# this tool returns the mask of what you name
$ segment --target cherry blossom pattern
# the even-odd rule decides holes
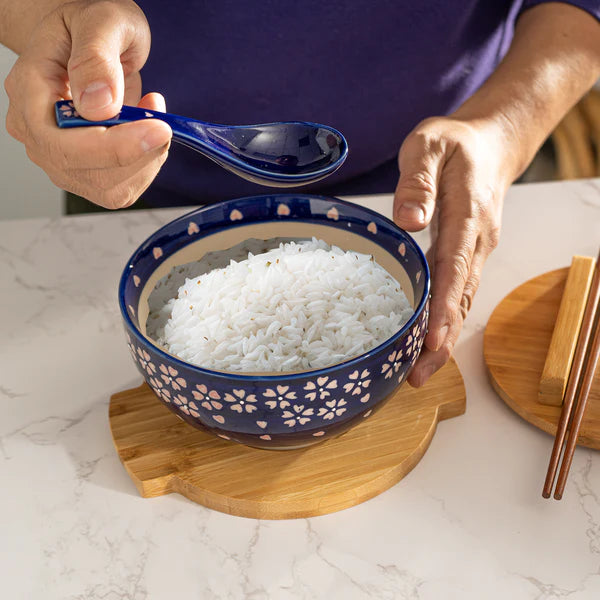
[[[148,374],[148,375],[152,376],[156,373],[156,369],[155,365],[151,361],[151,356],[147,351],[142,348],[137,348],[138,357],[138,361],[143,370],[145,370]]]
[[[131,339],[129,335],[126,335],[127,341],[127,345],[129,349],[130,353],[133,358],[133,359],[137,361],[136,352],[136,348]]]
[[[157,377],[149,377],[149,383],[151,387],[158,396],[166,403],[170,403],[172,399],[170,391],[166,388],[164,386],[163,382]]]
[[[312,419],[309,418],[315,414],[313,408],[308,408],[303,405],[293,405],[292,410],[287,410],[283,412],[282,416],[284,420],[284,424],[289,427],[293,427],[296,425],[303,425],[307,423]]]
[[[180,377],[178,372],[173,366],[161,364],[159,368],[161,373],[161,377],[165,384],[170,385],[175,391],[179,391],[183,388],[187,388],[187,384],[184,378]]]
[[[289,386],[285,386],[277,385],[275,389],[266,389],[262,396],[269,398],[274,398],[265,402],[266,406],[274,410],[278,405],[281,410],[291,406],[290,400],[296,400],[296,392],[292,391],[289,391]]]
[[[230,409],[241,414],[244,412],[251,413],[258,408],[254,405],[257,401],[257,400],[254,394],[246,395],[246,391],[242,389],[233,389],[231,394],[227,392],[224,397],[225,401],[229,403]]]
[[[328,219],[335,220],[336,222],[339,218],[339,213],[336,207],[332,206],[328,211],[326,215]]]
[[[195,400],[201,403],[202,407],[209,411],[213,410],[222,410],[223,404],[219,401],[221,398],[219,393],[214,390],[208,391],[208,388],[204,384],[196,385],[196,390],[192,390],[192,394]]]
[[[313,401],[317,398],[322,400],[330,396],[331,394],[329,390],[337,388],[337,379],[329,380],[329,376],[325,376],[317,378],[316,383],[311,381],[307,382],[304,388],[308,393],[304,395],[309,401]]]
[[[345,392],[354,396],[363,394],[369,386],[372,379],[368,379],[371,373],[366,369],[360,373],[356,370],[348,376],[349,382],[343,386]],[[370,393],[366,392],[361,398],[361,402],[364,403],[368,402],[370,398]]]
[[[406,357],[410,359],[412,355],[414,350],[416,350],[417,344],[417,339],[410,333],[407,338],[406,341]]]
[[[320,408],[319,409],[318,416],[320,416],[326,420],[332,420],[336,416],[340,416],[346,411],[345,407],[347,403],[343,398],[338,400],[333,399],[325,402],[325,406]]]
[[[75,110],[73,101],[69,101],[66,105],[61,105],[60,110],[65,117],[75,117],[73,118],[79,117],[79,113]]]
[[[177,394],[173,400],[173,404],[177,405],[180,410],[187,415],[191,415],[197,418],[201,415],[198,411],[198,407],[194,401],[189,401],[186,397],[181,394]]]
[[[398,372],[403,363],[400,359],[401,359],[403,354],[401,348],[391,353],[388,357],[388,362],[384,363],[382,367],[381,373],[385,375],[385,379],[391,378],[393,374]]]
[[[410,354],[420,350],[423,340],[420,335],[421,331],[421,323],[418,323],[413,327],[409,340],[412,336],[412,345],[410,348]]]

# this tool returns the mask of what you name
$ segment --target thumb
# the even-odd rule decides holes
[[[437,199],[439,178],[443,164],[443,156],[440,148],[436,148],[425,136],[413,133],[407,137],[400,150],[398,160],[399,164],[400,176],[394,197],[394,220],[398,226],[409,231],[419,231],[428,225],[433,215]]]
[[[76,108],[83,117],[90,120],[99,120],[111,118],[120,111],[123,104],[125,77],[141,69],[148,55],[150,43],[150,36],[145,19],[121,12],[118,4],[106,3],[90,4],[90,6],[74,14],[69,27],[72,41],[71,54],[67,67],[72,97]]]

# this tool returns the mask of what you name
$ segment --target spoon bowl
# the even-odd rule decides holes
[[[68,128],[88,126],[112,126],[144,119],[159,119],[171,126],[174,140],[201,153],[226,169],[245,179],[264,185],[276,187],[289,187],[307,184],[320,180],[336,171],[346,159],[348,152],[347,142],[340,132],[331,127],[309,122],[280,122],[252,125],[233,126],[214,124],[172,114],[124,105],[119,113],[111,119],[100,121],[89,121],[80,117],[70,100],[57,102],[55,106],[56,120],[59,128]]]

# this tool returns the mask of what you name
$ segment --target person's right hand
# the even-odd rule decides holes
[[[166,159],[172,131],[164,122],[150,119],[111,127],[88,127],[62,130],[57,127],[54,114],[54,102],[63,99],[73,99],[76,110],[86,119],[101,120],[114,116],[124,103],[165,112],[165,103],[161,94],[149,94],[141,99],[141,79],[139,71],[145,62],[150,49],[150,30],[144,15],[138,6],[130,0],[77,0],[61,6],[44,18],[33,32],[29,42],[6,79],[5,87],[10,102],[6,122],[7,132],[25,145],[29,158],[44,170],[56,185],[107,208],[121,208],[133,204],[153,180]]]

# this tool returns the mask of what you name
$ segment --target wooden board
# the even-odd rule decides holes
[[[493,386],[504,401],[524,419],[552,435],[556,433],[561,407],[541,404],[538,400],[539,383],[552,335],[569,269],[564,268],[541,275],[522,284],[501,301],[492,314],[486,327],[484,338],[484,356]],[[600,372],[596,374],[577,444],[600,450]]]
[[[538,400],[543,404],[558,406],[562,405],[575,352],[594,271],[595,259],[590,257],[574,256],[568,274],[555,323],[542,374],[540,379]]]
[[[429,445],[438,421],[463,414],[466,406],[465,390],[459,369],[453,359],[423,387],[416,390],[404,384],[378,411],[339,437],[302,449],[277,451],[256,449],[225,441],[198,430],[183,422],[159,402],[146,384],[111,396],[109,417],[114,443],[121,460],[142,496],[151,497],[177,492],[198,503],[219,511],[240,516],[265,519],[301,518],[326,514],[358,504],[388,489],[400,480],[417,464]]]

